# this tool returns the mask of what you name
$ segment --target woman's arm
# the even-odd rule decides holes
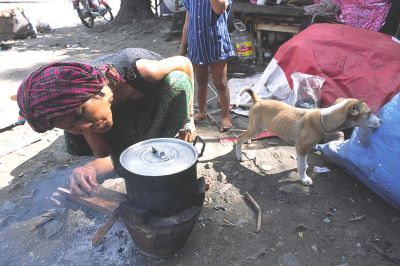
[[[160,61],[144,59],[140,59],[136,61],[136,66],[140,74],[144,80],[154,83],[159,81],[171,72],[175,70],[179,70],[185,72],[193,82],[193,67],[191,62],[188,58],[181,56],[174,56],[170,57],[160,60]]]
[[[212,8],[214,12],[218,15],[222,14],[228,7],[229,4],[227,0],[209,0]]]
[[[93,156],[98,157],[104,157],[109,155],[111,151],[111,148],[105,138],[103,134],[99,133],[89,133],[83,132],[82,134],[90,147],[92,152]]]

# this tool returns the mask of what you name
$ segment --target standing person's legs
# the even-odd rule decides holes
[[[197,65],[193,64],[193,68],[198,91],[197,97],[198,101],[198,106],[199,110],[198,111],[194,116],[194,121],[196,122],[205,119],[207,116],[207,101],[208,79],[208,65]]]
[[[219,102],[221,110],[221,130],[224,131],[232,127],[230,115],[230,96],[229,89],[227,85],[227,63],[226,59],[221,61],[215,62],[210,65],[214,85],[218,92]]]

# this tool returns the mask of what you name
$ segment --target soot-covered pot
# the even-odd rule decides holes
[[[133,202],[136,206],[152,211],[161,212],[171,212],[181,210],[197,201],[199,197],[204,196],[204,179],[197,179],[197,171],[196,166],[198,161],[198,157],[201,156],[205,147],[204,141],[198,137],[193,145],[187,142],[178,139],[170,138],[159,138],[151,139],[137,143],[129,147],[120,154],[120,162],[122,166],[123,176],[125,180],[128,199]],[[197,140],[201,141],[203,145],[200,155],[194,146]]]

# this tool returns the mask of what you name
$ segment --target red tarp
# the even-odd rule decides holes
[[[300,72],[325,77],[325,82],[321,92],[321,107],[327,107],[334,103],[335,99],[342,97],[364,98],[373,111],[376,112],[400,90],[400,43],[390,36],[372,31],[339,24],[314,24],[295,36],[280,47],[274,57],[283,70],[291,88],[293,88],[293,83],[290,75],[294,72]]]

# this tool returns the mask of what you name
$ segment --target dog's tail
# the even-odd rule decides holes
[[[247,92],[251,97],[254,104],[260,101],[262,101],[262,99],[258,96],[256,94],[250,87],[249,88],[245,88],[243,89],[239,92],[239,96],[240,96],[245,92]]]

